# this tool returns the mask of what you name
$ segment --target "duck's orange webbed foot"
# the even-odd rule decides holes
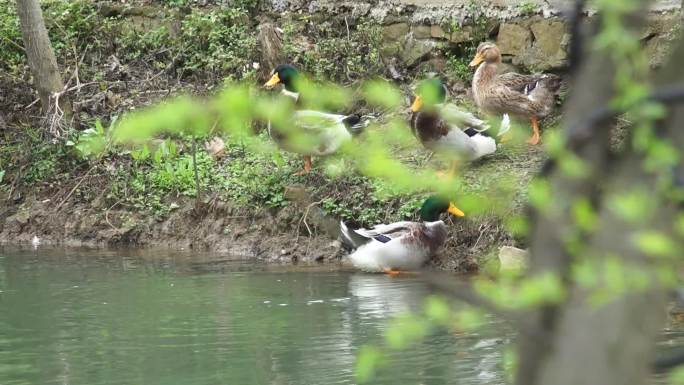
[[[293,174],[295,176],[300,176],[305,175],[311,172],[312,168],[312,163],[311,156],[304,156],[304,168],[303,170]]]
[[[533,134],[527,141],[528,144],[533,145],[537,145],[539,144],[541,139],[540,136],[540,132],[537,118],[532,116],[531,121],[533,130]]]
[[[402,274],[402,271],[395,269],[393,269],[387,268],[383,270],[384,273],[391,276],[396,276]]]

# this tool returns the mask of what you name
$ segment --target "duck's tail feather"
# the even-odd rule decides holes
[[[360,234],[356,232],[352,226],[351,222],[347,224],[343,221],[340,221],[340,236],[344,247],[349,250],[353,250],[358,248],[363,245],[369,242],[371,239]]]
[[[361,134],[364,130],[371,122],[375,117],[371,115],[367,115],[361,116],[357,114],[346,115],[342,120],[342,122],[345,126],[351,135],[355,136]]]
[[[501,138],[502,137],[509,132],[511,128],[511,124],[510,117],[508,114],[503,114],[503,115],[499,129],[497,133],[497,138]]]

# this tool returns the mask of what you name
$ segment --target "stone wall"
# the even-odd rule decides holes
[[[352,24],[360,18],[370,19],[381,26],[383,39],[382,52],[383,59],[397,62],[404,67],[412,68],[433,58],[435,53],[465,45],[473,46],[484,40],[494,40],[499,45],[506,61],[524,69],[541,71],[560,70],[566,65],[569,36],[566,31],[566,11],[574,2],[567,0],[362,0],[261,0],[258,18],[259,22],[267,21],[278,26],[292,20],[294,15],[310,14],[322,19],[340,18]],[[647,28],[641,38],[654,66],[659,65],[665,57],[670,43],[676,36],[680,28],[681,19],[680,0],[657,0],[652,7]],[[231,5],[232,0],[194,0],[197,6]],[[154,26],[154,21],[148,21],[148,15],[132,13],[130,17],[137,23],[147,22]],[[311,46],[317,42],[309,38],[307,43]],[[590,9],[589,18],[594,13]]]
[[[563,68],[566,62],[569,37],[566,31],[565,15],[574,2],[567,0],[399,0],[392,1],[374,0],[359,1],[308,0],[268,0],[265,11],[322,13],[352,17],[370,17],[383,25],[383,34],[385,45],[383,49],[385,56],[395,56],[403,65],[414,66],[437,48],[464,43],[476,43],[480,40],[495,40],[499,45],[506,60],[517,66],[532,70],[554,70]],[[649,26],[642,37],[654,65],[658,65],[665,55],[669,43],[679,30],[680,0],[657,0],[652,7]]]

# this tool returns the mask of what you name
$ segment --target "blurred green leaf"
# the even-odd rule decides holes
[[[675,368],[669,374],[668,379],[668,383],[671,385],[684,385],[684,364],[683,366],[679,366]]]
[[[355,370],[356,378],[361,383],[369,382],[373,377],[378,368],[382,365],[385,360],[384,355],[381,350],[374,346],[364,345],[360,349],[357,355]]]
[[[373,81],[366,83],[364,90],[364,96],[369,103],[373,105],[390,109],[395,109],[400,107],[402,102],[402,94],[393,86],[384,81]]]
[[[649,255],[657,257],[668,257],[675,256],[678,248],[669,235],[653,230],[643,231],[638,233],[633,236],[633,241],[638,248],[643,252]]]
[[[590,232],[595,229],[597,220],[596,212],[590,202],[587,198],[580,198],[574,202],[572,208],[572,212],[573,218],[577,226],[582,230],[586,232]]]
[[[455,324],[454,326],[458,329],[462,331],[472,331],[477,329],[481,327],[485,322],[485,316],[481,310],[472,307],[468,307],[468,308],[460,310],[455,313]]]
[[[610,197],[608,201],[608,206],[616,215],[624,220],[635,224],[640,223],[650,218],[653,211],[653,200],[651,194],[643,190],[633,190],[615,194]]]
[[[542,179],[534,179],[530,184],[528,190],[530,203],[535,207],[541,211],[548,211],[551,207],[553,200],[550,184],[546,180]]]
[[[416,342],[427,334],[428,330],[428,326],[425,322],[415,315],[411,314],[407,314],[397,317],[391,321],[385,334],[385,338],[388,346],[394,349],[402,349]]]
[[[446,325],[450,322],[451,318],[451,312],[448,303],[444,297],[438,296],[434,296],[427,297],[425,304],[425,313],[427,317],[441,325]]]

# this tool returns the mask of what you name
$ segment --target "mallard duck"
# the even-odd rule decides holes
[[[342,221],[340,223],[341,237],[344,245],[351,250],[355,250],[348,256],[354,266],[366,272],[384,272],[392,274],[402,270],[414,270],[419,268],[432,257],[443,244],[447,237],[447,228],[444,222],[440,220],[440,214],[447,212],[459,217],[465,216],[463,212],[447,199],[433,195],[425,201],[420,210],[420,222],[404,221],[388,224],[377,225],[370,229],[358,228],[354,229]]]
[[[366,125],[358,114],[341,115],[312,110],[295,110],[289,125],[289,130],[278,129],[269,122],[268,126],[269,134],[279,146],[287,151],[302,154],[304,159],[304,169],[295,175],[300,175],[310,172],[312,167],[311,156],[326,156],[334,153],[344,144],[363,131]],[[299,105],[299,94],[297,86],[301,76],[294,66],[284,64],[276,67],[272,72],[271,79],[263,85],[267,88],[272,88],[281,83],[283,84],[282,94],[293,99],[296,105]]]
[[[472,114],[446,102],[447,89],[440,79],[435,78],[422,81],[417,89],[415,100],[411,106],[411,131],[427,149],[459,158],[467,161],[471,161],[495,152],[497,147],[496,142],[493,138],[484,134],[489,128],[486,122],[479,119]],[[510,127],[504,119],[499,135],[503,134]],[[454,159],[449,173],[454,173],[458,163],[458,159]]]
[[[479,45],[470,66],[477,68],[472,81],[472,91],[477,106],[485,112],[495,114],[503,114],[507,113],[520,118],[530,119],[532,126],[533,134],[528,140],[528,144],[537,145],[540,141],[538,119],[547,116],[552,110],[555,100],[555,96],[560,86],[560,80],[557,75],[545,74],[524,75],[516,73],[497,74],[498,68],[502,61],[501,53],[495,44],[490,42],[484,42]]]

